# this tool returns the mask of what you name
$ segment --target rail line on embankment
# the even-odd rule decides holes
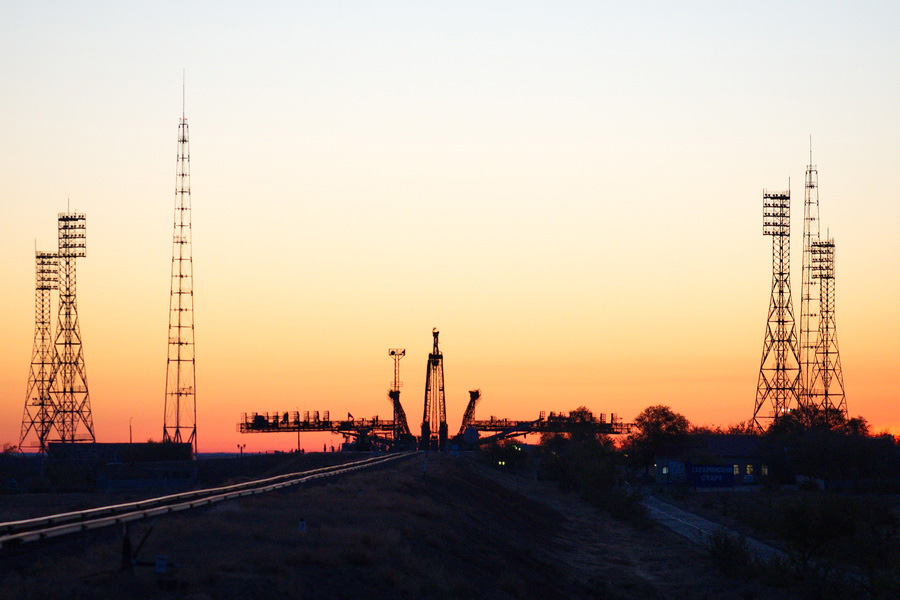
[[[135,502],[125,503],[0,523],[0,549],[27,543],[76,533],[211,505],[221,501],[270,492],[314,480],[368,468],[409,456],[415,453],[403,453],[371,457],[359,461],[287,474],[225,486],[216,487],[157,497]]]

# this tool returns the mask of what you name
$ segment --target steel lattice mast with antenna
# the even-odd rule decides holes
[[[399,376],[400,371],[399,366],[400,360],[405,356],[406,350],[403,348],[389,348],[389,355],[393,360],[394,374],[389,393],[393,409],[393,436],[394,442],[398,442],[402,439],[408,439],[411,435],[408,425],[406,414],[400,402],[400,389],[402,386]]]
[[[54,353],[52,327],[51,291],[58,289],[58,261],[57,254],[35,250],[35,328],[33,349],[19,444],[20,451],[27,449],[45,453],[52,428],[55,411],[50,392],[54,362]]]
[[[810,146],[810,161],[806,169],[805,180],[803,233],[801,302],[799,333],[800,361],[800,392],[799,401],[802,406],[808,404],[813,371],[816,360],[816,350],[818,343],[819,319],[819,285],[815,277],[813,246],[819,240],[820,234],[818,185],[818,178],[816,166],[812,164],[812,151]]]
[[[54,348],[54,366],[50,387],[50,394],[53,404],[53,425],[59,433],[60,441],[65,443],[82,442],[96,442],[95,437],[76,300],[77,276],[76,268],[77,258],[86,257],[86,218],[83,213],[67,212],[58,214],[58,280],[59,302],[57,327]]]
[[[829,425],[845,421],[848,416],[840,356],[837,338],[835,314],[835,271],[834,267],[835,245],[832,238],[813,242],[812,247],[813,278],[819,283],[819,314],[818,341],[815,351],[815,359],[812,370],[810,384],[807,390],[809,405],[818,408],[822,416]]]
[[[438,328],[433,328],[433,351],[429,354],[426,373],[426,381],[424,403],[424,411],[422,425],[422,433],[420,442],[422,449],[432,449],[436,446],[441,452],[447,448],[448,431],[446,419],[446,408],[444,384],[443,357],[438,344],[439,333]]]
[[[196,405],[192,247],[189,130],[183,107],[183,113],[179,123],[177,151],[176,181],[170,297],[163,441],[192,444],[193,452],[197,453]]]
[[[764,429],[762,421],[773,421],[793,408],[798,399],[800,383],[800,366],[790,286],[790,192],[764,192],[764,213],[763,234],[772,237],[773,275],[769,310],[753,414],[753,422],[759,429]],[[766,405],[771,407],[771,414],[767,415],[763,412]]]

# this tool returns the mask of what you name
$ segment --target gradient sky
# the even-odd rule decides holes
[[[229,2],[100,3],[68,2],[6,3],[0,12],[0,282],[0,442],[18,442],[33,335],[33,250],[56,248],[56,215],[67,206],[87,213],[88,256],[79,262],[78,303],[98,442],[126,440],[131,417],[136,440],[161,438],[177,124],[181,114],[181,69],[187,69],[187,110],[191,136],[199,434],[200,451],[291,448],[292,435],[242,436],[234,431],[242,411],[330,410],[333,415],[390,416],[388,347],[405,347],[403,399],[413,430],[418,432],[431,327],[441,328],[450,430],[457,429],[470,388],[483,389],[478,415],[534,418],[540,410],[569,410],[581,405],[628,420],[649,404],[668,404],[698,424],[728,424],[751,417],[771,281],[771,239],[762,237],[762,189],[793,188],[793,291],[798,301],[803,183],[810,134],[819,175],[822,224],[836,240],[837,325],[850,413],[900,434],[900,319],[897,315],[900,105],[900,5],[895,2],[643,2],[269,2],[264,8]]]

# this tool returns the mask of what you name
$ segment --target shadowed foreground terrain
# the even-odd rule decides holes
[[[64,598],[532,598],[537,599],[574,598],[650,599],[655,598],[779,598],[779,591],[722,577],[697,547],[658,526],[635,527],[590,508],[573,494],[559,494],[553,485],[492,471],[466,458],[430,456],[427,477],[423,479],[421,455],[394,464],[307,486],[223,503],[206,510],[159,518],[138,556],[139,565],[130,573],[121,571],[122,532],[111,530],[19,551],[2,557],[0,597],[23,599]],[[130,537],[135,548],[152,523],[142,522],[131,526]],[[176,566],[158,574],[152,563],[161,555]]]

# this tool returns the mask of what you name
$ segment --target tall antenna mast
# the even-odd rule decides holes
[[[43,252],[35,250],[35,328],[33,350],[19,445],[20,450],[32,449],[45,454],[53,424],[55,412],[50,392],[54,362],[54,352],[51,319],[51,291],[58,289],[58,259],[56,253]]]
[[[196,395],[192,250],[190,172],[189,133],[187,120],[184,114],[184,78],[183,74],[183,114],[179,122],[177,152],[176,183],[170,297],[163,441],[191,444],[195,455],[198,450],[196,424]]]
[[[820,234],[818,185],[817,168],[812,163],[812,146],[810,137],[810,161],[807,167],[805,177],[802,266],[801,301],[799,335],[800,361],[800,389],[799,404],[804,405],[808,404],[813,369],[816,362],[816,349],[818,345],[819,317],[819,291],[821,286],[815,281],[813,247],[819,240]]]
[[[438,346],[439,331],[434,327],[433,332],[433,352],[429,354],[427,367],[422,430],[422,434],[420,442],[422,449],[437,449],[442,451],[446,449],[448,434],[446,418],[446,409],[444,385],[443,358]]]
[[[773,421],[784,415],[798,399],[800,380],[800,370],[790,285],[790,191],[782,192],[764,192],[764,213],[763,234],[772,237],[773,274],[771,296],[752,422],[760,429],[765,429],[762,421]],[[767,405],[771,407],[771,413],[767,415],[762,411]]]
[[[96,442],[95,438],[76,299],[76,259],[86,256],[86,219],[85,214],[67,211],[58,215],[58,280],[59,302],[58,318],[54,350],[54,365],[50,386],[50,393],[53,403],[53,425],[59,433],[60,441],[65,443],[82,442]]]

